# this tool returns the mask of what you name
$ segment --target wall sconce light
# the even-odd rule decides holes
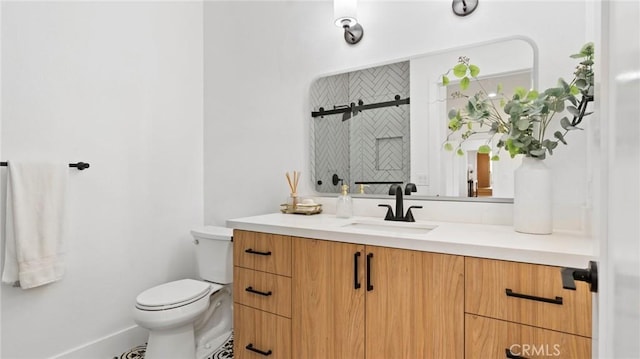
[[[334,0],[334,14],[336,27],[337,26],[344,29],[344,37],[346,42],[350,44],[356,44],[363,38],[363,28],[358,22],[356,14],[357,6],[357,0]]]
[[[459,16],[466,16],[470,14],[477,8],[479,0],[453,0],[452,5],[452,9],[455,14]]]

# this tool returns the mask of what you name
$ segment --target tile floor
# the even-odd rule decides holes
[[[210,356],[206,359],[233,359],[233,333],[228,340]],[[119,356],[116,356],[112,359],[143,359],[145,354],[146,348],[146,344],[144,345],[138,346],[124,353]]]

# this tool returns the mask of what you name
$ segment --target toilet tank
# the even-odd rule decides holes
[[[233,231],[231,228],[212,226],[206,226],[198,228],[192,229],[191,233],[194,239],[199,275],[204,280],[221,284],[227,284],[232,283],[233,271],[233,265],[232,260],[233,256],[232,243],[232,237]]]

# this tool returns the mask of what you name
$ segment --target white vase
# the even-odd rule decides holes
[[[514,175],[515,184],[514,193],[514,214],[513,223],[515,231],[523,233],[536,234],[552,234],[552,201],[551,174],[549,169],[542,160],[531,157],[524,157],[521,166],[516,169]]]

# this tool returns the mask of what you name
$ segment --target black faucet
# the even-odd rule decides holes
[[[401,185],[397,184],[390,185],[389,195],[396,195],[395,214],[394,216],[392,208],[390,205],[383,204],[379,204],[378,207],[387,207],[387,212],[384,220],[394,221],[416,222],[411,211],[412,208],[422,208],[422,206],[410,206],[407,211],[406,215],[403,215],[404,211],[403,206],[403,191]],[[405,194],[409,195],[413,192],[417,191],[415,184],[411,183],[408,183],[405,189]]]

